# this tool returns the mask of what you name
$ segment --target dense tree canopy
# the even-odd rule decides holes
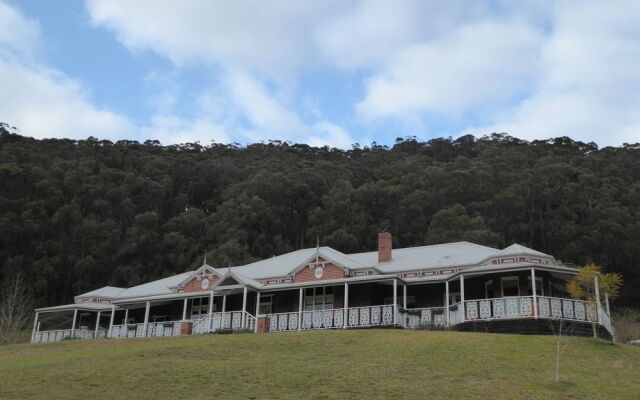
[[[314,245],[316,240],[346,252],[374,250],[378,231],[391,230],[395,248],[461,240],[501,247],[517,242],[551,254],[566,262],[582,265],[592,262],[624,275],[625,283],[620,301],[627,304],[640,300],[640,270],[636,264],[640,257],[640,144],[603,148],[565,138],[528,142],[505,135],[434,139],[424,143],[412,138],[398,139],[392,148],[376,145],[340,150],[272,141],[248,146],[192,143],[163,147],[157,142],[56,139],[36,140],[0,130],[0,278],[7,280],[19,270],[29,277],[38,305],[70,301],[73,295],[105,285],[128,286],[195,268],[207,251],[209,263],[218,266],[238,264]]]

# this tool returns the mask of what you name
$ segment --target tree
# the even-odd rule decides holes
[[[492,245],[496,246],[500,241],[500,236],[487,228],[483,218],[479,216],[475,217],[470,217],[467,212],[466,208],[460,204],[455,204],[452,206],[441,210],[434,214],[426,236],[426,242],[429,244],[435,244],[462,241],[468,241],[479,244]]]
[[[22,274],[18,272],[12,279],[6,282],[0,293],[0,344],[4,344],[17,343],[23,341],[24,336],[24,331],[28,329],[32,316],[32,300],[25,283]]]
[[[606,293],[607,297],[611,299],[618,297],[623,281],[621,273],[602,273],[602,267],[594,264],[588,264],[578,269],[578,273],[571,281],[567,282],[566,287],[567,291],[572,298],[577,299],[584,299],[590,302],[596,302],[596,277],[598,284],[598,291],[601,295]],[[595,321],[592,321],[593,334],[594,338],[597,337],[596,326]],[[603,305],[599,304],[597,306],[601,307]]]

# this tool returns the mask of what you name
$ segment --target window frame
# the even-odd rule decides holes
[[[519,282],[519,276],[504,276],[506,277],[501,277],[501,293],[502,297],[519,297],[521,296]],[[513,295],[509,296],[505,296],[504,291],[504,282],[506,281],[515,281],[516,283],[517,295],[513,296]]]
[[[303,311],[314,311],[329,310],[334,308],[335,300],[335,291],[333,286],[320,286],[318,287],[306,288],[304,292],[303,301]],[[311,295],[307,294],[311,291]]]
[[[536,290],[540,290],[540,294],[536,294],[536,296],[545,296],[544,291],[543,278],[541,277],[536,277]],[[529,275],[527,280],[529,289],[531,291],[531,295],[533,295],[531,276],[530,277]]]

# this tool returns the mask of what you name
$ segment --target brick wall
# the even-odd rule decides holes
[[[199,275],[195,277],[189,282],[185,285],[182,291],[188,293],[192,292],[209,291],[212,286],[219,280],[218,276],[211,274],[206,274],[205,276]],[[209,279],[209,285],[207,289],[202,289],[202,279]]]
[[[331,263],[318,264],[320,265],[316,268],[322,268],[323,270],[322,276],[319,278],[316,277],[315,267],[315,263],[311,263],[305,266],[299,271],[294,275],[293,282],[296,283],[301,282],[320,281],[327,280],[344,278],[346,275],[345,271],[341,268]]]

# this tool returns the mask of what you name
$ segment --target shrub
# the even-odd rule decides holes
[[[615,332],[616,340],[622,343],[627,343],[633,340],[640,340],[640,311],[632,309],[622,309],[613,313],[613,323]]]

